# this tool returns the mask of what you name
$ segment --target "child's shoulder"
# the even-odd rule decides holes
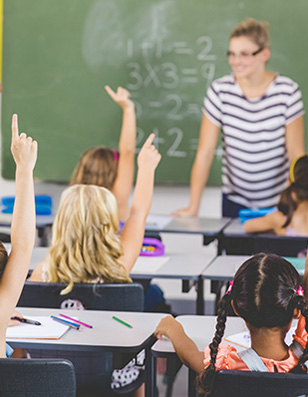
[[[236,348],[230,345],[224,344],[219,344],[218,351],[215,366],[217,371],[224,369],[232,369],[247,370],[246,366],[239,356],[238,356]],[[210,363],[210,348],[206,346],[204,354],[204,364],[206,368]]]

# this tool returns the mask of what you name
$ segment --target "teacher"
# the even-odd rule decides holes
[[[210,169],[214,156],[220,130],[222,130],[223,154],[222,170],[223,216],[237,217],[239,210],[244,208],[257,209],[275,206],[282,191],[285,187],[288,174],[289,163],[294,158],[304,153],[303,103],[298,85],[289,78],[265,69],[270,56],[269,24],[251,19],[246,19],[235,27],[230,36],[229,48],[227,55],[233,73],[214,81],[208,90],[204,103],[202,121],[198,148],[191,174],[189,207],[176,211],[173,215],[186,216],[194,216],[198,214],[202,193],[208,178]]]

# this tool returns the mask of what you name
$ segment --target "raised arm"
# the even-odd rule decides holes
[[[203,190],[207,182],[217,143],[219,135],[220,128],[214,124],[205,116],[203,116],[200,132],[199,144],[194,163],[191,171],[190,190],[190,202],[188,207],[186,208],[175,211],[172,215],[179,216],[197,216],[199,211]]]
[[[4,343],[7,324],[19,298],[29,267],[35,239],[35,209],[33,179],[33,169],[35,165],[37,156],[37,143],[23,133],[19,135],[18,128],[17,115],[13,115],[12,124],[12,140],[11,151],[16,164],[16,194],[11,227],[11,251],[7,263],[0,281],[0,307],[1,357],[5,356],[5,347]]]
[[[136,120],[134,103],[130,99],[130,93],[125,89],[119,86],[116,93],[109,86],[105,86],[106,91],[110,96],[123,110],[123,116],[121,133],[119,143],[119,158],[117,176],[112,191],[116,198],[118,204],[120,221],[126,221],[129,214],[129,197],[133,186],[136,140]]]
[[[150,210],[153,194],[155,170],[161,158],[161,156],[153,144],[152,144],[156,134],[151,134],[144,144],[138,156],[138,170],[136,184],[129,217],[125,225],[121,234],[121,240],[124,253],[122,261],[129,274],[139,255],[143,239],[146,219]]]
[[[155,336],[159,339],[164,336],[170,339],[173,345],[175,351],[178,356],[184,365],[194,370],[195,372],[200,373],[204,370],[204,366],[203,361],[204,357],[204,353],[199,351],[196,345],[186,334],[184,330],[182,325],[175,319],[171,316],[167,316],[161,320],[157,327],[155,331]]]

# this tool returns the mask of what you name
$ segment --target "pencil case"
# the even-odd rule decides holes
[[[267,208],[263,209],[259,209],[255,210],[249,209],[243,209],[239,211],[238,216],[242,224],[243,223],[247,221],[247,220],[259,217],[262,217],[272,212],[276,211],[276,208]]]
[[[35,197],[35,201],[36,215],[51,215],[52,213],[52,197],[47,195],[36,195]],[[15,200],[15,196],[5,196],[1,198],[1,202],[0,203],[2,207],[1,212],[4,213],[9,214],[13,213],[14,204]]]
[[[145,237],[143,241],[142,247],[139,255],[142,256],[160,256],[164,255],[165,251],[165,245],[160,241],[158,239]]]

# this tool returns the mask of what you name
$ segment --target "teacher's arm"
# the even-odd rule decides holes
[[[303,116],[300,116],[286,126],[286,133],[285,131],[286,139],[286,147],[289,161],[291,162],[293,159],[304,154],[305,153],[304,136],[304,127]]]
[[[212,122],[204,115],[201,123],[199,143],[194,163],[191,171],[190,190],[190,202],[188,207],[186,208],[175,211],[172,215],[179,216],[197,216],[199,211],[200,204],[203,191],[208,179],[210,170],[213,160],[218,140],[220,128]]]

